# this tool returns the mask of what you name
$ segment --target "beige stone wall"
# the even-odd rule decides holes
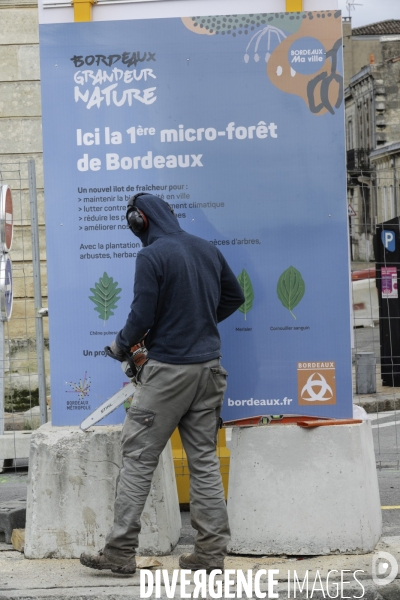
[[[38,26],[38,13],[37,4],[31,0],[0,0],[0,182],[9,184],[13,192],[14,216],[14,236],[12,249],[10,254],[13,262],[14,301],[12,318],[6,326],[6,354],[7,358],[5,379],[7,392],[6,403],[7,408],[19,409],[21,395],[30,402],[36,403],[37,371],[35,345],[35,322],[32,257],[27,162],[28,158],[35,158],[36,166],[38,208],[43,305],[47,307],[47,291],[45,233],[41,117],[40,74]],[[43,318],[45,337],[49,338],[47,318]],[[48,353],[46,349],[46,362],[48,362]]]
[[[345,70],[347,65],[347,81],[358,72],[359,73],[347,90],[345,102],[346,117],[347,149],[350,150],[349,123],[353,127],[352,148],[368,154],[372,151],[400,141],[400,63],[397,59],[400,55],[400,42],[395,40],[385,41],[350,38],[351,29],[348,22],[344,22]],[[375,230],[375,224],[389,219],[400,213],[400,188],[397,175],[390,159],[382,157],[352,169],[348,168],[348,200],[357,213],[357,217],[351,217],[353,260],[367,260],[373,258],[372,245],[372,237]],[[369,53],[374,54],[375,63],[363,68],[369,60]],[[373,173],[376,169],[376,179]]]
[[[344,70],[344,87],[347,88],[349,84],[350,79],[353,73],[353,63],[352,46],[351,21],[343,20],[342,24],[343,28],[343,48]]]
[[[375,39],[371,40],[353,37],[352,47],[353,53],[353,75],[360,71],[364,67],[370,65],[370,56],[373,55],[375,64],[382,62],[382,47],[379,39]]]
[[[400,61],[387,59],[382,63],[371,67],[371,72],[374,82],[376,133],[375,135],[377,148],[382,147],[388,144],[400,141]],[[396,42],[382,43],[382,49],[389,57],[400,56],[400,43]]]
[[[374,39],[369,39],[362,36],[352,36],[352,31],[351,22],[346,18],[343,22],[343,43],[344,65],[344,82],[345,88],[349,85],[351,77],[360,71],[364,67],[370,64],[370,56],[373,55],[375,64],[382,62],[382,46],[378,38]]]

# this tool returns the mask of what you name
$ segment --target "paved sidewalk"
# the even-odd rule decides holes
[[[37,600],[41,599],[54,600],[61,598],[81,600],[95,600],[104,598],[114,600],[130,598],[135,600],[140,598],[140,576],[138,571],[133,577],[113,575],[109,572],[99,572],[85,568],[76,560],[27,560],[18,552],[9,550],[10,546],[0,543],[0,600]],[[279,569],[279,574],[274,576],[280,581],[277,590],[281,599],[288,598],[288,575],[291,582],[291,597],[293,597],[293,572],[296,571],[298,579],[302,582],[308,570],[309,590],[307,597],[305,589],[300,594],[298,590],[296,596],[300,599],[307,598],[319,599],[328,597],[326,584],[328,572],[335,569],[340,573],[334,573],[329,577],[328,588],[332,597],[343,598],[357,597],[366,600],[400,600],[400,578],[386,586],[377,586],[372,581],[372,563],[374,554],[366,555],[335,555],[302,559],[279,557],[227,557],[226,568],[246,571],[253,568],[253,576],[258,569]],[[158,569],[166,569],[171,576],[173,571],[178,568],[178,555],[191,550],[191,546],[180,546],[176,548],[172,556],[155,557],[162,565]],[[379,551],[388,552],[400,563],[400,536],[383,538],[377,547],[375,555]],[[352,582],[344,586],[343,595],[335,596],[341,570],[347,570],[343,580]],[[317,572],[318,570],[324,591],[315,591],[311,597],[312,588],[316,579],[315,590],[321,589]],[[174,596],[168,597],[182,598],[181,591],[178,585]],[[165,587],[161,585],[161,598],[167,598]],[[353,576],[355,570],[365,571],[357,573],[358,585]],[[261,582],[261,590],[267,591],[266,583]],[[190,593],[194,589],[189,587],[186,591]],[[227,597],[224,592],[219,597]]]

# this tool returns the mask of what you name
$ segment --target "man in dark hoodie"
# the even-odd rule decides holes
[[[190,469],[190,505],[192,526],[197,530],[194,553],[180,557],[180,567],[193,570],[223,568],[230,532],[216,448],[216,438],[226,382],[227,373],[220,364],[221,344],[217,324],[232,314],[244,301],[242,289],[223,256],[213,244],[183,231],[169,204],[150,194],[139,194],[128,201],[127,222],[144,247],[137,256],[134,289],[134,297],[126,323],[111,347],[116,354],[123,354],[147,335],[148,362],[144,365],[133,401],[125,420],[121,438],[122,462],[116,493],[114,524],[107,537],[105,547],[96,555],[82,554],[81,563],[91,568],[108,569],[119,573],[134,574],[136,567],[135,556],[140,528],[140,519],[159,457],[174,430],[178,426]]]

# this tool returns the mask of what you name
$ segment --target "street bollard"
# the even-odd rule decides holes
[[[363,352],[355,354],[356,383],[356,394],[371,394],[376,393],[376,358],[374,352]]]

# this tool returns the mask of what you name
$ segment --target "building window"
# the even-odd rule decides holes
[[[347,149],[351,151],[354,147],[353,136],[353,122],[352,118],[349,118],[347,122]]]

